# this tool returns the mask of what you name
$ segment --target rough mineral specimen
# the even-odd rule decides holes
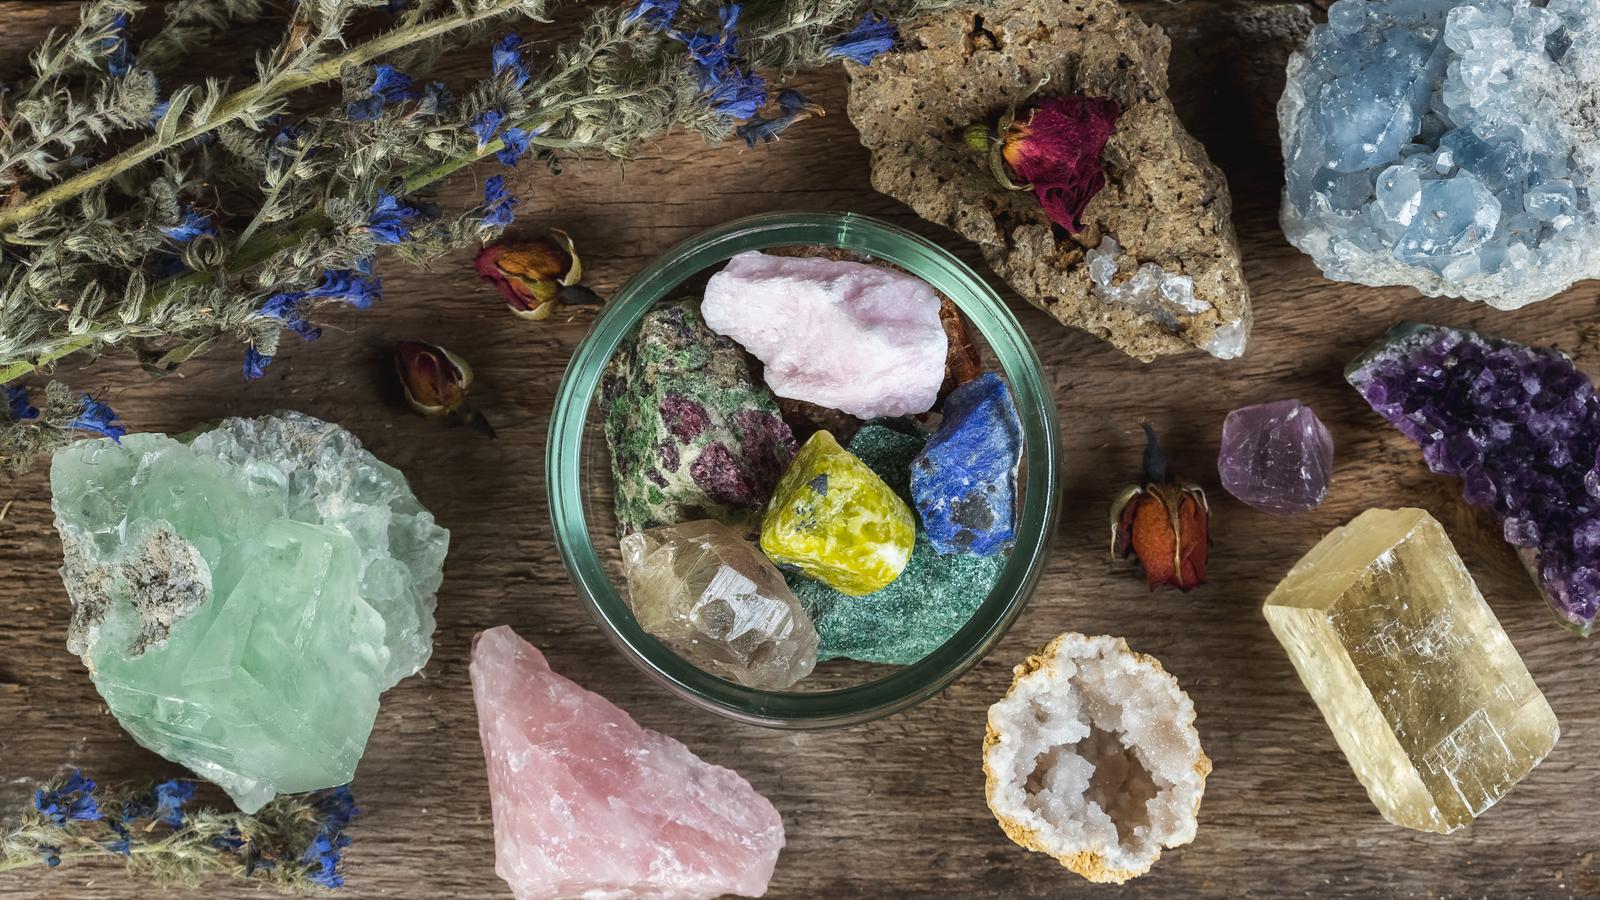
[[[67,646],[81,656],[110,711],[140,744],[220,785],[244,811],[252,813],[279,793],[311,791],[350,782],[375,720],[381,693],[425,665],[431,650],[434,602],[449,536],[416,501],[402,474],[373,456],[345,429],[295,412],[255,419],[229,419],[185,442],[154,433],[77,442],[56,453],[51,470],[53,505],[65,555],[62,573],[74,610]]]
[[[1463,477],[1467,502],[1494,510],[1502,522],[1505,539],[1516,546],[1560,621],[1587,636],[1600,613],[1600,404],[1589,378],[1559,351],[1531,347],[1462,330],[1410,323],[1395,327],[1383,341],[1351,363],[1346,376],[1372,407],[1423,448],[1423,457],[1433,471]]]
[[[709,328],[734,339],[763,362],[766,382],[775,394],[832,408],[865,419],[923,413],[934,405],[945,376],[948,342],[940,314],[941,298],[926,282],[892,268],[845,260],[770,255],[752,251],[735,256],[707,282],[701,309]]]
[[[542,654],[503,625],[474,637],[470,673],[487,768],[496,847],[496,873],[507,882],[518,900],[557,900],[574,897],[713,898],[726,893],[759,898],[765,891],[785,839],[780,813],[735,772],[705,763],[675,739],[641,727],[621,709],[551,670]]]
[[[843,449],[828,432],[819,431],[806,442],[779,483],[761,526],[760,548],[774,561],[824,583],[848,595],[858,596],[882,589],[900,575],[911,556],[916,530],[914,517],[908,505],[864,463]]]
[[[1292,569],[1265,602],[1266,618],[1322,712],[1356,774],[1380,812],[1392,823],[1417,830],[1447,833],[1466,825],[1497,801],[1546,756],[1560,736],[1556,718],[1440,526],[1422,509],[1373,510],[1329,534]]]
[[[1591,249],[1600,237],[1600,217],[1590,196],[1600,187],[1600,127],[1591,111],[1600,88],[1600,6],[1593,1],[1461,0],[1340,0],[1290,63],[1288,84],[1279,108],[1287,178],[1282,213],[1284,232],[1332,278],[1372,285],[1410,285],[1429,295],[1460,296],[1509,310],[1549,296],[1600,271]]]
[[[1006,550],[1015,538],[1016,476],[1023,449],[1020,420],[1007,384],[998,375],[987,373],[953,391],[945,402],[942,420],[911,468],[911,486],[916,508],[929,542],[941,553],[966,553],[987,556]]]
[[[1013,682],[1005,698],[989,708],[984,750],[987,801],[1008,837],[1023,847],[1048,854],[1091,882],[1121,883],[1148,872],[1163,850],[1189,843],[1195,837],[1198,811],[1211,765],[1200,745],[1192,702],[1155,658],[1131,652],[1122,638],[1066,633],[1015,668]]]
[[[901,575],[883,589],[862,597],[849,597],[809,578],[790,574],[790,585],[811,615],[821,638],[818,659],[849,658],[868,662],[903,665],[916,662],[941,645],[965,625],[989,593],[1005,563],[1005,557],[938,553],[925,534],[919,531],[909,562]],[[903,500],[911,501],[911,462],[924,446],[924,437],[910,431],[875,423],[861,428],[847,448],[886,482]]]
[[[851,79],[849,114],[873,157],[873,187],[910,205],[918,214],[979,244],[988,263],[1021,295],[1065,324],[1083,328],[1140,360],[1200,349],[1226,358],[1241,354],[1251,325],[1248,295],[1231,222],[1231,200],[1224,177],[1180,123],[1166,94],[1169,39],[1112,0],[1007,0],[984,8],[955,10],[907,29],[903,50],[865,67],[847,64]],[[963,139],[969,125],[990,122],[1051,94],[1070,93],[1112,101],[1122,110],[1101,156],[1106,182],[1083,210],[1084,233],[1072,236],[1054,222],[1031,191],[1009,191],[1000,186],[983,154],[972,152]],[[1149,263],[1170,278],[1192,281],[1191,310],[1167,309],[1105,296],[1090,279],[1087,252],[1109,236],[1118,241],[1129,274]]]
[[[709,330],[691,303],[673,303],[654,308],[643,317],[637,332],[615,353],[602,379],[602,399],[607,439],[610,447],[619,530],[624,534],[648,527],[700,519],[715,519],[737,526],[754,526],[779,477],[794,454],[796,444],[769,391],[753,376],[745,356],[735,343]]]
[[[749,687],[783,691],[810,673],[816,662],[818,635],[811,621],[777,569],[753,543],[719,522],[705,520],[639,531],[622,539],[621,548],[630,606],[640,626],[704,669]]]
[[[1310,408],[1295,400],[1283,400],[1236,409],[1229,414],[1223,425],[1218,464],[1219,477],[1224,488],[1240,501],[1268,513],[1282,515],[1314,509],[1325,499],[1332,470],[1333,442],[1330,433]]]

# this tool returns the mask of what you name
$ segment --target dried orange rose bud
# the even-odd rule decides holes
[[[562,289],[576,285],[582,276],[582,264],[571,239],[564,231],[552,229],[549,236],[528,240],[497,241],[484,247],[475,258],[475,269],[482,278],[496,287],[516,316],[532,320],[543,320],[551,315],[563,293]]]
[[[1174,480],[1167,472],[1164,457],[1153,429],[1146,423],[1147,445],[1144,458],[1144,484],[1127,486],[1114,503],[1110,516],[1112,558],[1134,556],[1143,568],[1151,591],[1165,583],[1186,591],[1204,583],[1209,541],[1209,508],[1204,493],[1198,486]]]
[[[417,412],[432,416],[455,415],[465,420],[468,424],[492,437],[494,432],[482,414],[465,404],[467,392],[473,381],[472,369],[464,360],[442,347],[417,341],[398,341],[395,347],[396,368],[407,401]]]

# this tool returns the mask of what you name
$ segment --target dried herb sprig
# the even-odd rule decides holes
[[[515,202],[499,177],[486,180],[484,202],[448,215],[433,205],[430,188],[451,174],[491,155],[508,166],[533,157],[556,169],[565,158],[600,155],[626,159],[669,128],[687,127],[714,143],[738,133],[751,143],[767,140],[814,108],[794,91],[783,91],[770,117],[765,72],[788,73],[845,58],[867,61],[893,43],[893,28],[861,0],[758,0],[742,5],[700,0],[645,0],[594,12],[580,37],[556,49],[541,68],[525,57],[520,37],[505,34],[490,48],[490,73],[458,97],[440,81],[423,83],[391,63],[357,65],[404,45],[420,65],[498,9],[538,18],[545,6],[536,0],[418,0],[383,37],[328,55],[352,14],[381,0],[326,0],[298,4],[281,48],[258,62],[261,90],[186,87],[161,102],[158,79],[125,42],[127,0],[102,0],[86,8],[82,27],[65,42],[85,90],[102,91],[116,123],[155,120],[153,136],[102,163],[88,163],[83,141],[57,139],[57,152],[9,173],[10,228],[0,218],[0,382],[11,381],[74,352],[131,347],[150,370],[163,373],[230,336],[247,344],[245,374],[258,376],[271,361],[285,328],[314,340],[316,311],[327,304],[371,305],[382,289],[372,270],[376,251],[387,246],[414,263],[497,233],[512,219]],[[282,98],[289,90],[325,73],[338,59],[343,104],[290,121]],[[70,433],[15,419],[9,425],[44,433],[0,439],[0,461],[21,468]],[[915,15],[954,4],[956,0],[899,0],[893,11]],[[1,157],[36,131],[18,127],[0,135]],[[254,15],[253,5],[235,0],[237,16]],[[456,31],[430,25],[453,15]],[[0,103],[0,122],[17,118]],[[172,106],[191,107],[180,120]]]
[[[342,886],[342,852],[351,843],[346,828],[359,811],[347,786],[313,794],[278,797],[254,815],[188,808],[197,789],[191,781],[173,780],[147,786],[104,787],[75,770],[38,788],[16,824],[0,832],[0,873],[35,866],[56,867],[68,862],[120,861],[130,873],[153,878],[159,885],[195,885],[213,874],[258,881],[289,893]]]

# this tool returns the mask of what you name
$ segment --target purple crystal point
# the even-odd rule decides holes
[[[1395,327],[1384,340],[1351,363],[1345,376],[1374,409],[1420,446],[1432,471],[1461,476],[1468,502],[1495,510],[1501,521],[1505,539],[1516,546],[1558,619],[1585,636],[1593,630],[1600,607],[1600,404],[1590,379],[1561,351],[1531,347],[1465,330],[1408,323]]]
[[[1229,493],[1246,504],[1277,516],[1315,509],[1326,496],[1332,468],[1333,442],[1329,431],[1310,409],[1297,400],[1284,400],[1241,408],[1229,413],[1223,427],[1218,469],[1222,484]]]

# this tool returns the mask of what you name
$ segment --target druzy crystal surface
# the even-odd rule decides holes
[[[841,447],[829,432],[819,430],[804,444],[778,485],[761,525],[760,547],[775,563],[824,583],[847,595],[858,596],[882,589],[897,578],[909,562],[916,534],[915,518],[905,501],[864,463]]]
[[[1329,278],[1373,285],[1411,285],[1426,294],[1465,297],[1509,310],[1546,297],[1600,272],[1600,257],[1590,251],[1600,237],[1600,216],[1592,196],[1600,186],[1600,124],[1592,112],[1600,96],[1600,3],[1595,0],[1475,0],[1339,0],[1291,62],[1278,116],[1287,167],[1282,222],[1289,240],[1313,257]]]
[[[622,538],[621,549],[630,606],[640,626],[704,669],[749,687],[772,690],[784,690],[810,673],[815,665],[818,637],[810,618],[787,585],[781,572],[749,541],[720,522],[703,520],[642,531]]]
[[[1283,400],[1236,409],[1224,420],[1218,464],[1221,483],[1228,492],[1246,504],[1269,513],[1281,515],[1314,509],[1326,498],[1333,461],[1333,443],[1330,433],[1310,408],[1296,400]]]
[[[1016,479],[1023,449],[1021,423],[1006,381],[992,373],[986,373],[954,390],[945,401],[942,420],[911,467],[911,486],[919,519],[930,542],[939,552],[993,555],[1007,549],[1015,539]]]
[[[786,839],[779,812],[736,772],[704,762],[677,740],[644,728],[604,698],[553,672],[540,651],[503,625],[474,637],[470,673],[487,769],[496,848],[496,873],[507,882],[517,900],[563,900],[576,897],[705,900],[727,894],[758,897],[764,893]]]
[[[280,793],[309,791],[349,782],[377,715],[380,693],[425,665],[431,650],[434,604],[449,536],[418,503],[400,472],[378,460],[344,429],[299,413],[283,413],[255,419],[229,419],[185,442],[155,433],[77,442],[56,453],[51,470],[53,505],[65,555],[62,573],[74,609],[68,648],[81,656],[111,713],[140,744],[218,784],[248,813]]]
[[[763,362],[765,382],[778,396],[810,402],[866,419],[924,413],[934,405],[943,382],[949,343],[940,317],[941,299],[927,282],[886,266],[826,258],[780,256],[751,251],[734,256],[706,285],[702,308],[706,323],[717,333],[731,337]]]
[[[690,302],[661,305],[644,314],[636,331],[613,356],[603,376],[600,401],[611,458],[617,521],[623,534],[650,527],[707,518],[753,527],[774,487],[797,448],[792,432],[780,415],[773,397],[752,371],[745,355],[734,342],[711,331]]]
[[[810,578],[790,574],[789,583],[812,617],[820,637],[818,659],[849,658],[869,662],[901,665],[914,663],[945,642],[965,625],[988,595],[1006,562],[1004,555],[941,554],[920,530],[909,561],[901,575],[881,590],[859,597],[850,597]],[[910,475],[912,462],[924,445],[923,435],[873,422],[858,430],[847,449],[876,473],[898,496],[911,501]]]
[[[1555,716],[1437,521],[1420,509],[1373,510],[1329,534],[1296,565],[1266,600],[1264,615],[1327,721],[1337,741],[1378,810],[1392,823],[1417,830],[1446,833],[1459,829],[1500,799],[1552,749],[1560,734]]]
[[[1351,364],[1345,376],[1375,410],[1421,447],[1431,470],[1463,478],[1467,502],[1494,510],[1501,521],[1505,539],[1516,546],[1550,606],[1562,623],[1587,636],[1594,628],[1600,609],[1600,402],[1589,378],[1558,350],[1535,348],[1463,330],[1410,323],[1395,327],[1385,339]]]

